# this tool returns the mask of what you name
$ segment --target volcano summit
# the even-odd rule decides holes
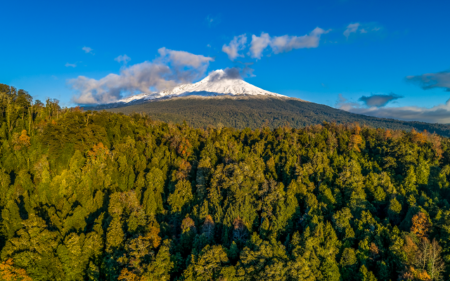
[[[141,102],[152,101],[163,99],[168,99],[177,97],[198,96],[208,97],[221,96],[259,96],[282,97],[287,97],[282,95],[264,90],[248,83],[241,79],[239,75],[233,75],[226,71],[222,70],[218,70],[211,72],[205,79],[193,84],[184,84],[176,87],[171,90],[168,90],[155,93],[134,95],[117,101],[117,103],[121,105],[143,103]]]

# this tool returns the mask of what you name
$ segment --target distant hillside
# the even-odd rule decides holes
[[[379,118],[351,113],[324,105],[302,101],[298,99],[288,98],[264,97],[225,97],[203,98],[190,97],[182,98],[174,98],[162,101],[150,102],[117,108],[105,109],[111,112],[121,112],[125,114],[138,113],[147,113],[152,119],[168,122],[180,123],[184,121],[195,127],[205,127],[209,125],[221,125],[242,129],[248,127],[253,129],[259,128],[265,124],[272,128],[288,124],[292,127],[298,128],[310,125],[319,124],[323,121],[341,123],[358,122],[362,125],[367,125],[377,128],[383,128],[409,130],[413,128],[421,131],[425,130],[449,137],[450,133],[450,125],[434,124],[419,122],[410,122],[391,119]]]

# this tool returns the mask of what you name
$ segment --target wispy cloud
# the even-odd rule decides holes
[[[209,62],[214,61],[214,59],[210,57],[206,57],[202,55],[196,55],[185,51],[181,51],[171,50],[164,47],[158,50],[162,60],[165,61],[170,62],[173,66],[178,67],[185,67],[183,66],[192,67],[198,69],[202,69],[202,71],[206,71],[206,67],[207,67]]]
[[[120,55],[114,59],[116,61],[120,63],[123,63],[125,65],[132,59],[125,54],[124,55]]]
[[[343,34],[348,40],[352,33],[353,34],[365,34],[371,32],[376,32],[381,30],[382,28],[374,23],[362,23],[356,22],[358,23],[352,23],[348,25],[347,26],[343,33]]]
[[[255,59],[261,59],[266,50],[270,47],[270,52],[266,52],[268,54],[276,54],[288,52],[296,49],[311,48],[315,48],[319,47],[323,35],[332,32],[332,29],[325,30],[319,27],[315,27],[310,33],[300,36],[293,35],[271,36],[267,32],[262,32],[259,36],[254,34],[252,35],[248,55]],[[347,39],[355,34],[363,34],[376,32],[382,30],[382,27],[375,23],[361,23],[357,22],[348,24],[343,32],[343,34]],[[241,36],[233,38],[229,45],[224,45],[222,49],[225,53],[227,53],[230,59],[233,60],[242,55],[238,52],[246,48],[247,40],[242,38],[243,34]],[[326,41],[329,43],[331,42],[336,43],[339,41]]]
[[[251,43],[250,52],[251,56],[254,58],[260,59],[265,48],[271,43],[271,39],[268,33],[266,33],[262,32],[260,36],[252,35],[252,39]]]
[[[94,54],[93,53],[93,49],[89,47],[85,46],[81,49],[86,53]]]
[[[351,23],[353,24],[349,24],[343,34],[344,36],[348,38],[349,37],[351,33],[356,33],[360,25],[360,23]]]
[[[322,28],[317,27],[308,34],[301,36],[292,36],[288,35],[278,36],[272,37],[267,33],[262,32],[260,36],[252,35],[252,39],[251,43],[250,52],[251,57],[255,58],[260,59],[264,50],[270,45],[272,52],[276,54],[285,52],[289,52],[295,49],[310,48],[316,48],[319,46],[321,35],[329,32],[322,29]]]
[[[415,106],[392,107],[376,106],[368,106],[355,102],[349,101],[340,94],[339,99],[336,105],[337,108],[354,113],[384,118],[390,118],[408,121],[420,121],[432,123],[442,123],[446,124],[450,123],[450,99],[443,104],[439,104],[430,108]]]
[[[338,100],[336,103],[336,107],[343,110],[348,111],[350,111],[355,108],[360,108],[362,107],[360,103],[350,101],[347,99],[341,94],[338,95]]]
[[[406,79],[408,81],[416,84],[426,90],[436,88],[442,88],[446,90],[446,91],[450,91],[450,71],[442,71],[444,72],[430,73],[413,76],[407,76]]]
[[[65,67],[70,67],[75,68],[77,66],[76,63],[71,64],[73,63],[67,63],[66,62]]]
[[[229,59],[233,61],[234,60],[238,57],[244,56],[239,54],[239,51],[244,49],[246,45],[247,40],[247,36],[245,34],[241,34],[243,35],[235,36],[228,45],[224,44],[222,48],[222,51],[226,53],[228,55]]]
[[[205,19],[205,21],[208,27],[213,27],[217,25],[221,22],[221,18],[220,15],[212,16],[213,15],[208,15]]]
[[[273,50],[275,54],[283,52],[288,52],[294,49],[309,48],[315,48],[319,46],[320,36],[328,32],[318,27],[317,26],[314,30],[307,35],[301,36],[290,36],[286,35],[273,38],[270,45]]]
[[[450,98],[445,103],[436,105],[431,107],[409,106],[397,107],[385,107],[390,102],[396,100],[402,97],[392,93],[387,95],[379,95],[363,96],[358,100],[362,103],[353,102],[349,101],[340,94],[336,107],[350,112],[378,117],[399,119],[409,121],[420,121],[434,123],[439,123],[450,124]],[[430,73],[405,77],[406,81],[416,84],[425,90],[437,88],[441,88],[447,91],[450,91],[450,71],[442,71],[444,72]]]
[[[121,69],[119,74],[110,74],[98,80],[82,76],[68,81],[68,84],[78,93],[71,99],[78,104],[88,104],[109,103],[117,100],[128,94],[147,93],[151,93],[153,89],[159,91],[169,89],[183,83],[188,83],[200,78],[204,75],[210,62],[213,61],[213,58],[197,55],[182,51],[176,51],[165,48],[160,48],[158,52],[160,56],[151,62],[148,61],[127,67]]]

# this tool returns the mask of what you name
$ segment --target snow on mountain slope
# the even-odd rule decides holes
[[[252,96],[261,95],[268,96],[285,97],[285,96],[267,91],[252,85],[239,78],[234,78],[236,79],[229,78],[224,70],[217,70],[212,72],[205,78],[197,83],[180,85],[168,91],[164,91],[157,93],[135,95],[130,97],[119,100],[117,103],[126,103],[170,98],[194,95],[199,96],[212,96],[227,95],[236,96],[240,95],[245,96]]]

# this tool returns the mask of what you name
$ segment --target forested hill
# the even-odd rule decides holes
[[[299,100],[291,98],[277,98],[260,96],[254,97],[233,97],[221,96],[223,97],[201,98],[190,97],[184,98],[178,98],[161,101],[142,103],[123,107],[106,109],[111,112],[121,112],[126,114],[135,113],[146,113],[153,119],[181,124],[185,121],[190,125],[199,128],[203,128],[209,125],[218,125],[240,129],[249,128],[256,129],[266,125],[273,129],[287,124],[295,128],[301,128],[310,125],[320,124],[324,121],[342,123],[357,122],[377,128],[384,128],[406,130],[416,129],[421,131],[425,130],[449,137],[450,133],[450,125],[434,124],[419,122],[410,122],[391,119],[379,118],[351,113],[324,105]]]
[[[448,138],[415,131],[385,130],[351,124],[341,125],[329,123],[297,129],[287,127],[238,130],[230,127],[202,129],[159,122],[138,114],[129,115],[58,108],[58,102],[34,103],[26,92],[4,87],[0,90],[0,209],[2,221],[0,228],[0,279],[5,280],[272,280],[371,280],[450,280],[450,142]]]

